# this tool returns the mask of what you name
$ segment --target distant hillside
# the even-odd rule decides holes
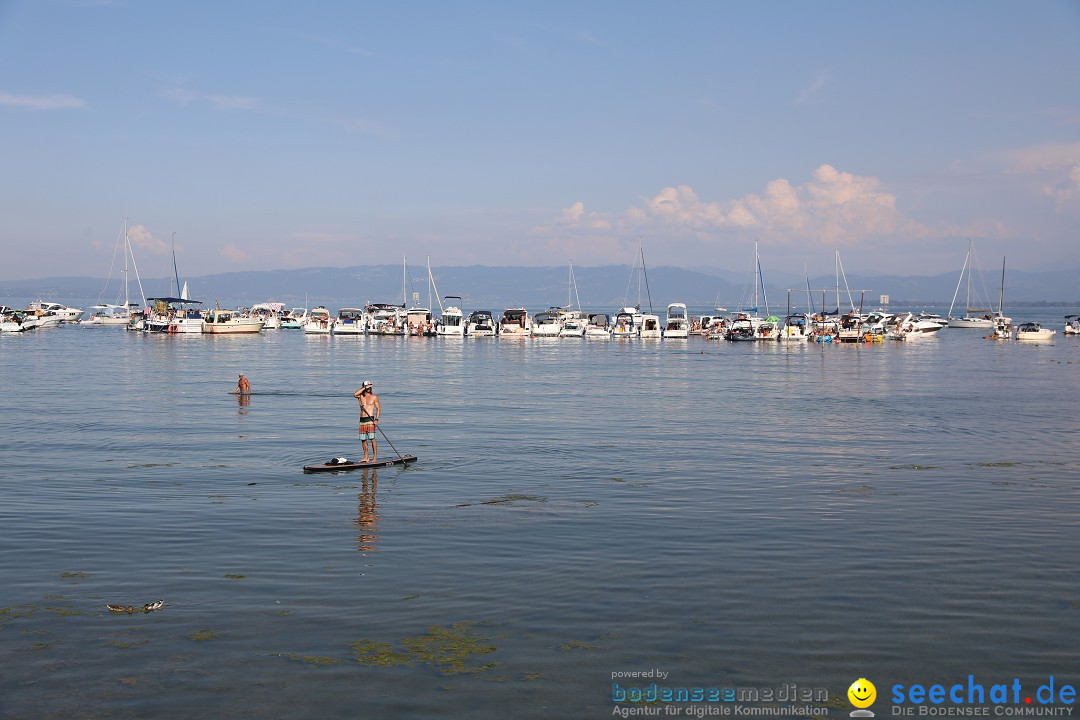
[[[187,278],[191,297],[210,305],[237,306],[272,300],[295,306],[322,304],[332,308],[370,302],[403,302],[403,281],[401,265],[342,267],[229,273]],[[753,277],[716,268],[689,269],[670,267],[650,268],[642,278],[628,266],[575,267],[577,294],[584,308],[610,308],[640,301],[643,307],[662,311],[669,302],[682,301],[693,307],[737,306],[753,297]],[[533,309],[578,302],[568,291],[568,267],[502,267],[468,266],[431,268],[440,294],[461,296],[465,307],[497,309],[518,306]],[[847,287],[866,290],[865,306],[877,306],[881,294],[889,295],[893,305],[949,305],[955,291],[959,271],[931,276],[847,275]],[[1010,273],[1006,277],[1006,305],[1035,304],[1075,305],[1080,299],[1080,270]],[[112,303],[118,295],[118,280],[113,279],[104,295],[105,279],[88,277],[63,277],[0,282],[0,305],[7,298],[100,298]],[[771,309],[783,310],[789,288],[806,289],[807,279],[793,275],[765,272],[765,290]],[[426,268],[410,268],[404,291],[411,305],[414,291],[425,306],[429,296]],[[974,282],[982,299],[997,303],[1000,277],[989,273]],[[176,292],[168,278],[143,279],[142,286],[148,297]],[[835,304],[836,277],[821,276],[808,279],[812,290],[828,289],[827,304]],[[805,305],[805,293],[793,293],[793,300]],[[847,304],[844,283],[840,281],[842,304]],[[130,287],[133,298],[139,295],[134,280]],[[957,303],[963,305],[965,288],[961,288]],[[815,304],[820,304],[820,293],[815,293]],[[859,303],[858,293],[852,293],[855,304]]]

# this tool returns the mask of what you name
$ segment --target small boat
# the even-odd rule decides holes
[[[415,306],[409,308],[406,312],[406,320],[409,336],[431,336],[435,335],[435,331],[431,311],[427,308]]]
[[[910,313],[893,316],[888,322],[888,329],[886,336],[891,339],[898,340],[910,340],[922,337],[931,337],[945,326],[933,321],[920,319]]]
[[[303,466],[304,473],[329,472],[338,472],[369,468],[376,468],[397,465],[406,465],[417,460],[416,455],[405,455],[383,460],[361,462],[341,457],[333,458],[324,463]]]
[[[306,320],[303,325],[304,334],[330,334],[333,326],[333,321],[328,310],[322,306],[318,306],[308,312]]]
[[[711,316],[703,316],[701,323],[701,332],[706,340],[713,340],[724,339],[728,323],[726,318],[720,315],[715,315]]]
[[[28,311],[47,313],[51,313],[59,318],[59,322],[64,323],[78,323],[84,313],[83,309],[69,307],[58,303],[42,301],[38,300],[26,306]]]
[[[1043,328],[1039,323],[1033,322],[1025,322],[1016,326],[1016,339],[1019,341],[1041,341],[1050,340],[1057,331],[1047,328]]]
[[[1069,315],[1065,317],[1065,322],[1063,330],[1063,334],[1068,335],[1080,335],[1080,315]]]
[[[245,316],[236,311],[217,309],[211,309],[204,321],[202,333],[211,334],[250,334],[259,333],[263,328],[263,320],[255,317]]]
[[[280,329],[282,325],[282,321],[285,311],[285,307],[284,303],[276,302],[264,302],[252,306],[250,313],[253,317],[257,317],[263,320],[264,324],[264,329]]]
[[[307,320],[308,312],[307,308],[293,308],[282,314],[280,329],[301,329]]]
[[[807,314],[788,314],[780,327],[779,339],[782,341],[803,341],[809,339],[809,324]]]
[[[686,305],[683,303],[672,303],[668,305],[666,319],[663,334],[664,339],[684,339],[688,337],[689,333],[689,325]]]
[[[640,339],[662,339],[662,330],[659,316],[652,314],[643,314],[641,327],[639,335]]]
[[[471,337],[494,337],[496,334],[496,327],[494,319],[490,311],[482,310],[475,310],[470,314],[466,323],[465,335]]]
[[[735,342],[750,341],[754,341],[755,337],[754,326],[752,320],[744,314],[740,313],[735,320],[730,323],[724,336],[726,340]]]
[[[440,336],[457,337],[464,337],[465,331],[465,325],[460,296],[447,296],[443,298],[448,301],[456,300],[456,303],[452,303],[443,307],[439,322],[435,333]]]
[[[137,308],[136,304],[128,306],[113,304],[102,304],[90,306],[90,313],[88,319],[81,324],[99,326],[125,326],[129,323],[133,309]]]
[[[606,339],[611,337],[610,319],[608,314],[604,313],[593,313],[589,314],[584,334],[585,338]]]
[[[760,340],[770,341],[778,339],[780,332],[780,319],[776,316],[771,315],[760,321],[755,327],[754,332],[755,339]]]
[[[575,311],[569,311],[564,317],[559,333],[559,337],[584,337],[588,322],[581,312]]]
[[[166,297],[162,298],[148,298],[148,303],[152,303],[150,316],[146,319],[146,331],[154,333],[198,334],[203,332],[204,322],[202,311],[194,306],[201,305],[201,301],[195,301],[184,298]]]
[[[535,314],[532,319],[532,337],[558,337],[563,326],[563,321],[565,317],[565,313],[559,308],[552,307],[547,310]]]
[[[389,303],[370,303],[364,309],[367,315],[367,328],[368,334],[381,335],[404,335],[406,326],[406,314],[404,305],[400,305]]]
[[[531,336],[532,330],[532,322],[528,315],[527,309],[521,308],[505,309],[498,328],[498,333],[500,337],[527,337]]]
[[[611,327],[611,334],[613,338],[632,339],[638,336],[640,323],[635,323],[635,317],[640,318],[641,314],[636,311],[636,308],[628,307],[618,312]]]
[[[332,326],[332,335],[365,335],[365,314],[363,310],[358,308],[340,308],[338,313],[338,317]]]

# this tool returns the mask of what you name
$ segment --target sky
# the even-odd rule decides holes
[[[670,2],[369,2],[0,0],[0,280],[107,274],[125,222],[141,274],[167,276],[173,243],[181,274],[394,263],[491,266],[630,265],[642,245],[647,265],[747,270],[758,242],[763,269],[831,273],[838,250],[846,271],[920,275],[960,270],[970,238],[984,269],[1001,263],[1027,270],[1080,268],[1080,1],[977,0],[886,2]]]

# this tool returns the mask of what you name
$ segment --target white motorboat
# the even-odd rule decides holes
[[[282,319],[285,311],[285,307],[284,303],[276,302],[257,303],[251,308],[250,312],[253,317],[257,317],[263,320],[264,324],[263,329],[280,329],[282,326]]]
[[[30,328],[24,327],[20,313],[6,306],[0,306],[0,332],[14,333],[23,332]]]
[[[1063,334],[1068,335],[1080,335],[1080,315],[1069,315],[1065,317],[1065,321],[1063,330]]]
[[[666,339],[684,339],[688,337],[689,333],[689,325],[686,305],[683,303],[672,303],[668,305],[666,319],[662,336]]]
[[[558,337],[563,325],[565,314],[560,308],[548,308],[550,309],[535,314],[532,319],[532,337]]]
[[[260,332],[263,328],[263,320],[256,317],[246,316],[236,311],[217,309],[211,309],[204,321],[203,333],[212,334],[251,334]]]
[[[756,340],[770,341],[777,340],[780,335],[780,327],[781,323],[779,317],[770,315],[757,323],[754,327],[754,335]]]
[[[32,303],[27,306],[28,311],[47,313],[51,313],[59,318],[59,322],[66,323],[78,323],[84,313],[83,309],[69,307],[59,303],[49,302],[39,300]]]
[[[780,326],[779,340],[787,342],[790,341],[803,341],[808,340],[810,336],[809,329],[809,321],[806,314],[789,314]]]
[[[90,306],[90,313],[88,319],[81,324],[104,326],[125,326],[129,323],[133,307],[113,304],[103,304]]]
[[[642,339],[654,339],[658,340],[662,338],[662,329],[659,316],[652,314],[643,314],[639,337]]]
[[[328,310],[322,306],[318,306],[308,312],[306,320],[303,325],[304,334],[324,334],[329,335],[333,327],[333,320]]]
[[[638,337],[640,326],[640,321],[635,322],[635,316],[640,319],[642,316],[634,307],[627,307],[618,312],[611,327],[611,334],[613,338],[622,339],[632,339]]]
[[[496,334],[496,325],[491,312],[484,310],[475,310],[470,314],[466,323],[465,335],[469,337],[494,337]]]
[[[498,331],[500,338],[507,337],[517,337],[522,338],[531,336],[532,330],[532,322],[526,309],[522,308],[505,309],[502,318],[499,324]]]
[[[369,335],[404,335],[406,326],[406,314],[404,306],[390,303],[371,303],[364,307],[367,317],[367,330]]]
[[[463,313],[461,306],[461,297],[457,296],[445,296],[445,300],[455,300],[458,302],[444,306],[439,321],[436,332],[438,336],[457,337],[464,337],[465,331],[465,325]]]
[[[308,316],[308,310],[305,308],[293,308],[282,315],[280,329],[301,329],[306,321]]]
[[[1048,328],[1043,328],[1039,323],[1033,322],[1024,322],[1016,326],[1016,340],[1021,341],[1043,341],[1050,340],[1056,333],[1056,331]]]
[[[563,320],[562,326],[559,332],[559,337],[584,337],[588,322],[581,312],[571,311],[566,314]]]
[[[750,317],[743,313],[739,313],[735,319],[728,326],[725,335],[725,340],[738,342],[755,340],[755,327]]]
[[[724,339],[728,323],[726,318],[720,315],[713,315],[711,316],[703,316],[701,323],[701,334],[708,340]]]
[[[412,336],[430,336],[435,334],[431,311],[427,308],[415,306],[409,308],[406,312],[406,326],[408,329],[408,334]]]
[[[928,320],[919,319],[911,313],[907,313],[894,316],[887,321],[887,337],[896,340],[910,340],[925,337],[930,337],[941,330],[943,326],[936,322]]]
[[[365,314],[362,308],[340,308],[338,314],[337,319],[332,325],[332,335],[351,335],[353,336],[365,334]]]
[[[603,339],[609,339],[611,335],[610,319],[608,314],[604,313],[591,313],[588,317],[587,323],[585,328],[584,337],[588,338]]]
[[[203,332],[204,319],[202,311],[194,306],[201,305],[201,301],[194,301],[184,298],[165,297],[167,298],[148,298],[148,303],[152,303],[150,315],[145,319],[145,330],[154,333],[166,333],[195,334]]]

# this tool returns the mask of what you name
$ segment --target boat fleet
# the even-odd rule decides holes
[[[787,313],[784,317],[758,314],[751,308],[735,312],[690,317],[685,303],[671,303],[663,316],[643,311],[637,306],[624,306],[616,312],[588,312],[555,306],[534,313],[523,307],[507,308],[499,312],[477,309],[465,314],[460,297],[448,296],[438,317],[427,308],[388,303],[371,303],[358,307],[341,307],[335,314],[322,305],[314,308],[287,308],[283,302],[267,302],[243,309],[201,309],[201,302],[178,298],[148,298],[146,306],[95,305],[86,311],[53,302],[37,301],[20,310],[0,305],[0,332],[13,333],[73,323],[88,327],[122,327],[132,331],[174,334],[252,334],[271,329],[299,330],[306,334],[342,336],[404,336],[521,339],[527,338],[633,340],[684,340],[692,336],[735,342],[861,342],[904,341],[933,336],[944,328],[990,329],[986,339],[1029,341],[1053,339],[1057,331],[1034,322],[1012,323],[1011,319],[997,313],[986,323],[954,323],[952,319],[924,313],[873,311]],[[1080,336],[1080,315],[1067,315],[1062,334]]]

